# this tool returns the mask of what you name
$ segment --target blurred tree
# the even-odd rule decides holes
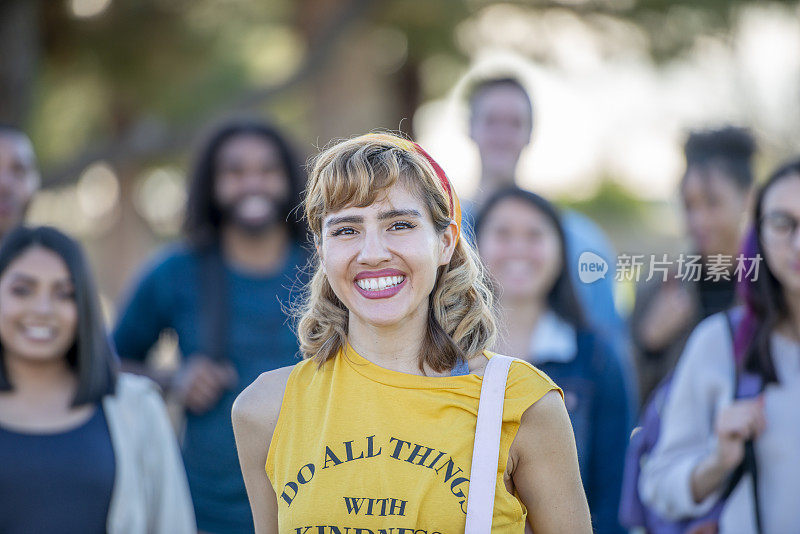
[[[462,0],[445,0],[437,2],[431,2],[424,0],[408,0],[401,2],[385,2],[374,18],[378,24],[393,27],[405,35],[405,57],[401,65],[392,74],[399,92],[395,104],[395,112],[398,117],[401,131],[409,135],[413,132],[413,118],[424,97],[434,95],[424,95],[420,73],[422,62],[436,53],[458,57],[463,54],[456,45],[454,37],[456,26],[471,13],[470,3]]]
[[[731,29],[741,8],[754,5],[762,5],[768,3],[760,0],[559,0],[508,0],[501,2],[490,0],[465,1],[475,10],[499,3],[513,5],[536,11],[553,10],[566,10],[594,22],[602,23],[600,16],[607,16],[631,23],[640,28],[648,37],[650,54],[657,62],[673,58],[690,47],[699,34],[726,33]],[[797,0],[770,0],[771,4],[796,6],[800,4]]]
[[[40,35],[38,21],[40,3],[32,0],[0,0],[0,121],[20,126],[29,115],[31,103],[31,89],[39,63]]]
[[[251,110],[307,80],[332,52],[339,36],[348,26],[349,21],[363,13],[368,1],[335,2],[337,14],[322,20],[323,28],[304,27],[302,35],[307,39],[302,63],[283,79],[264,84],[251,79],[247,66],[252,54],[269,54],[269,50],[252,50],[252,37],[267,32],[279,33],[282,27],[293,28],[300,20],[293,11],[317,0],[260,2],[248,0],[211,1],[115,0],[103,15],[90,20],[74,20],[65,9],[48,9],[44,18],[45,68],[43,79],[55,83],[43,84],[40,111],[31,121],[33,133],[51,170],[45,177],[47,187],[71,182],[88,164],[100,159],[114,161],[161,158],[188,147],[204,124],[224,114]],[[96,98],[78,103],[79,113],[70,113],[58,104],[93,93]],[[53,121],[53,113],[64,115],[62,121]]]
[[[296,93],[312,87],[320,106],[332,106],[322,93],[347,94],[347,90],[308,83],[327,66],[343,59],[341,41],[376,48],[351,57],[361,61],[366,53],[381,56],[371,65],[350,66],[366,79],[382,80],[375,89],[388,85],[389,125],[410,133],[415,110],[442,87],[424,87],[421,71],[431,57],[446,57],[457,63],[467,61],[454,36],[460,23],[496,2],[488,0],[397,0],[374,2],[367,0],[274,0],[267,2],[251,0],[0,0],[0,120],[22,123],[31,130],[46,169],[45,186],[72,181],[91,161],[166,157],[186,147],[195,136],[199,126],[226,112],[260,109],[287,95],[289,87]],[[656,60],[673,57],[690,46],[698,34],[728,30],[739,9],[758,0],[514,0],[506,2],[534,13],[556,10],[571,12],[589,23],[601,24],[610,17],[636,25],[648,39],[648,50]],[[343,83],[352,75],[349,71],[332,82]],[[100,6],[88,15],[77,7]],[[775,0],[779,3],[796,5],[798,0]]]

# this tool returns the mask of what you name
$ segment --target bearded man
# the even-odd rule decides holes
[[[254,532],[249,504],[238,462],[230,415],[234,398],[263,372],[295,363],[299,347],[285,315],[291,291],[307,258],[301,244],[306,232],[294,213],[306,180],[284,136],[269,125],[248,120],[230,122],[215,130],[201,150],[189,183],[183,240],[162,250],[132,285],[114,332],[114,340],[125,369],[149,375],[181,400],[187,414],[182,448],[199,530],[214,534]],[[176,332],[182,362],[176,373],[159,372],[146,361],[151,348],[166,329]]]

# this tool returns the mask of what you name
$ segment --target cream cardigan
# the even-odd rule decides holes
[[[156,385],[145,377],[122,373],[118,378],[115,394],[106,396],[103,401],[115,458],[115,476],[107,522],[108,534],[179,534],[196,532],[195,518],[185,473],[175,436],[169,421],[164,404]]]

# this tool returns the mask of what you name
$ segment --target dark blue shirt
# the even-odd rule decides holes
[[[562,388],[575,437],[581,475],[591,512],[594,531],[599,534],[621,534],[625,532],[618,520],[618,513],[625,453],[633,419],[633,408],[625,388],[624,372],[619,361],[603,338],[587,330],[577,330],[577,351],[570,359],[550,360],[544,355],[539,355],[534,363]]]
[[[199,415],[188,413],[182,447],[183,456],[199,529],[217,534],[254,531],[250,509],[236,451],[230,415],[233,402],[238,394],[263,372],[297,363],[299,346],[283,307],[289,304],[291,296],[299,294],[298,272],[307,259],[300,247],[292,247],[281,271],[268,275],[244,273],[224,265],[224,280],[228,301],[227,336],[224,353],[237,372],[239,380],[235,387],[225,393],[218,403],[207,412]],[[186,246],[172,246],[158,255],[134,287],[114,332],[114,340],[120,357],[142,361],[165,329],[172,329],[177,333],[179,349],[183,358],[196,354],[208,354],[207,335],[203,328],[200,284],[202,255]]]
[[[102,407],[98,406],[89,420],[73,429],[56,433],[33,434],[14,431],[0,427],[0,533],[7,534],[72,534],[101,534],[106,532],[107,517],[115,478],[115,461],[110,434]]]

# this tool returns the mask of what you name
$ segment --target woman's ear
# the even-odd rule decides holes
[[[322,256],[321,239],[317,235],[313,235],[313,239],[316,252],[320,260],[320,267],[325,275],[327,275],[323,255]]]
[[[451,220],[447,228],[445,229],[440,238],[442,244],[439,260],[439,266],[447,265],[450,261],[454,252],[459,236],[458,227],[455,222]]]

